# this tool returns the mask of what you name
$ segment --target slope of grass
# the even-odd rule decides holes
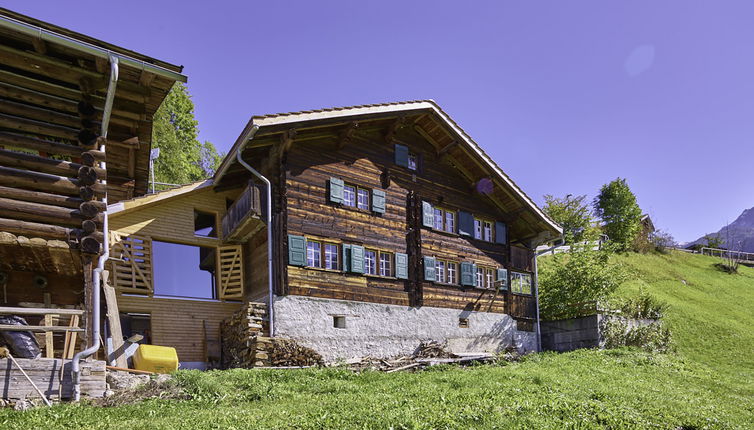
[[[630,255],[617,257],[634,272],[636,279],[622,286],[621,294],[629,294],[643,288],[672,305],[667,317],[676,337],[678,353],[665,355],[654,355],[627,349],[608,351],[585,350],[564,354],[545,353],[533,355],[518,363],[467,368],[443,367],[420,373],[356,373],[335,369],[290,371],[238,370],[219,372],[179,371],[174,380],[194,398],[188,401],[150,400],[138,404],[109,408],[68,405],[19,413],[0,409],[0,427],[4,429],[139,428],[161,429],[332,428],[548,428],[662,428],[751,428],[754,421],[754,338],[751,331],[754,327],[754,270],[746,269],[737,278],[712,269],[713,259],[679,254],[667,256]]]

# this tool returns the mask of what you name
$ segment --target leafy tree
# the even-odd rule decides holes
[[[719,233],[717,234],[709,234],[705,235],[704,239],[706,242],[706,247],[713,248],[722,248],[725,242]]]
[[[160,149],[160,155],[155,161],[155,181],[160,182],[178,184],[184,184],[204,179],[212,175],[221,162],[222,158],[212,143],[206,141],[202,144],[198,139],[198,124],[194,115],[194,105],[186,87],[181,83],[176,83],[154,115],[153,120],[152,147]]]
[[[607,249],[593,250],[588,246],[580,247],[575,245],[570,252],[557,254],[548,258],[547,264],[542,264],[539,271],[540,312],[544,319],[561,319],[588,315],[593,314],[596,309],[596,303],[605,301],[627,277],[624,268],[611,261],[611,251]]]
[[[544,210],[547,215],[563,227],[566,244],[571,244],[587,240],[593,240],[597,238],[599,232],[594,226],[594,222],[589,205],[585,201],[586,195],[576,196],[569,194],[562,198],[557,198],[551,195],[544,195],[545,203]]]
[[[604,223],[604,232],[614,244],[617,251],[626,251],[630,249],[635,238],[641,229],[640,221],[642,213],[635,196],[629,187],[625,179],[618,178],[608,184],[602,186],[599,194],[594,200],[594,206],[596,215],[601,218]]]

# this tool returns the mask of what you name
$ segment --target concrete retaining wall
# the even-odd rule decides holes
[[[658,320],[650,319],[632,319],[602,314],[597,314],[585,317],[554,321],[544,321],[540,322],[542,345],[543,350],[547,350],[563,352],[584,348],[593,348],[604,347],[604,338],[602,332],[605,322],[609,319],[619,319],[628,330],[641,326],[652,324]]]
[[[534,332],[518,331],[514,318],[503,314],[476,312],[430,307],[414,308],[403,306],[314,298],[290,295],[275,298],[275,336],[290,338],[317,351],[329,362],[367,356],[385,358],[412,354],[422,341],[447,342],[448,349],[453,352],[499,352],[512,345],[523,353],[536,350],[536,336]],[[334,326],[334,317],[345,317],[345,328],[339,328]],[[459,321],[462,317],[468,320],[468,328],[459,327]]]

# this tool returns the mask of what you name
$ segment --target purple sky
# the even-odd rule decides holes
[[[600,0],[557,2],[386,2],[280,2],[96,1],[6,0],[2,6],[183,66],[197,107],[201,136],[226,152],[251,115],[327,107],[427,98],[435,99],[501,166],[539,204],[543,194],[595,194],[601,185],[619,176],[627,178],[643,209],[652,215],[656,225],[671,232],[681,242],[717,229],[754,204],[754,81],[754,2],[635,1],[619,3]]]

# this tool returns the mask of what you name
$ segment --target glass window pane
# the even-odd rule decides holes
[[[492,224],[488,222],[484,222],[484,239],[482,240],[488,241],[492,241]]]
[[[445,263],[444,261],[436,260],[436,278],[437,282],[444,283],[445,281]]]
[[[338,261],[339,255],[338,245],[332,244],[325,244],[325,268],[335,270],[339,269]]]
[[[369,274],[374,275],[376,274],[376,251],[372,250],[365,250],[365,257],[364,255],[365,261],[365,274]]]
[[[353,207],[356,205],[355,200],[355,191],[356,193],[355,187],[349,185],[345,185],[343,193],[343,205]]]
[[[316,242],[309,241],[307,244],[307,265],[312,267],[322,268],[321,255],[321,247],[320,243]]]
[[[453,212],[446,212],[445,215],[445,231],[453,233],[454,231],[455,233],[455,213]]]
[[[443,228],[443,213],[442,209],[434,208],[434,228],[437,230],[442,230]]]
[[[475,219],[474,222],[474,238],[477,239],[482,239],[482,224],[481,220]]]
[[[409,154],[408,159],[408,168],[411,170],[417,170],[418,160],[416,155],[414,154]]]
[[[368,210],[369,208],[369,192],[368,190],[359,188],[358,191],[358,201],[357,206],[359,209]]]
[[[481,267],[477,267],[476,272],[476,281],[475,286],[478,287],[483,287],[483,270]]]
[[[380,253],[380,276],[392,276],[392,254],[388,253]]]
[[[453,262],[449,262],[448,265],[447,272],[448,270],[448,283],[451,284],[456,284],[456,280],[457,264]]]
[[[217,298],[215,290],[216,248],[194,246],[155,241],[153,242],[154,291],[155,295],[212,299]]]

